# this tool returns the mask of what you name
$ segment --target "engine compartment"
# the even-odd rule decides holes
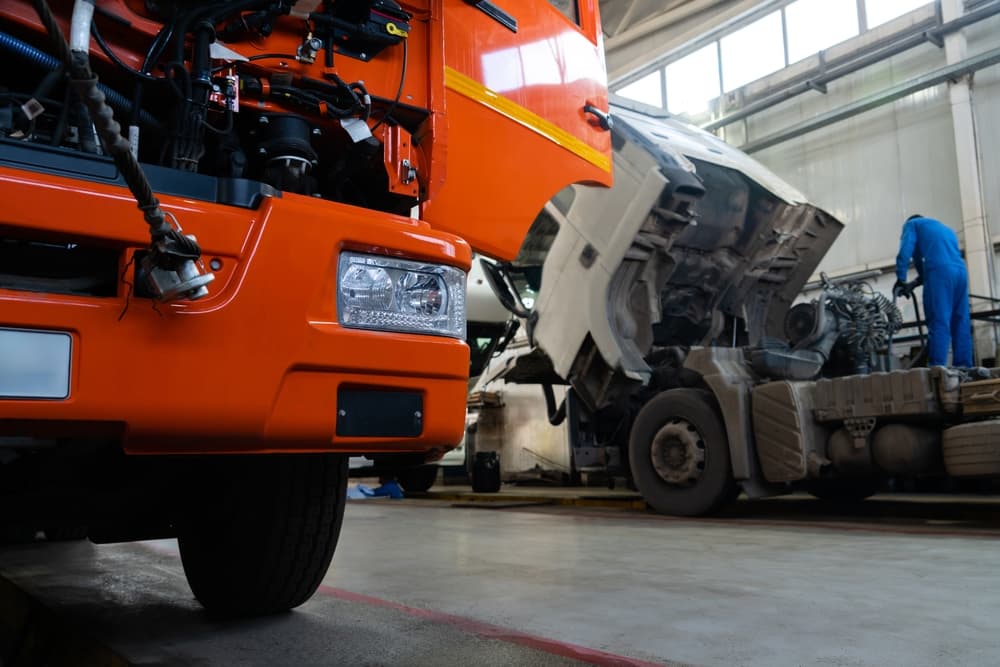
[[[402,6],[392,0],[338,0],[334,2],[244,1],[212,3],[113,0],[99,3],[92,25],[91,63],[139,162],[177,172],[266,184],[269,188],[406,216],[421,199],[426,159],[414,135],[429,131],[425,73],[407,71],[409,40],[418,48],[426,47],[426,29],[412,20],[422,6]],[[73,90],[29,3],[6,3],[0,18],[0,52],[18,66],[5,68],[0,85],[0,143],[43,150],[49,157],[30,160],[36,164],[54,161],[51,153],[93,157],[106,154],[87,110]],[[65,3],[52,3],[57,16],[69,16]]]

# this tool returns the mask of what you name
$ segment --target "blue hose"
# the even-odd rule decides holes
[[[61,64],[58,59],[8,34],[0,32],[0,51],[5,51],[40,68],[53,71],[59,68]],[[102,84],[98,84],[107,99],[109,104],[124,112],[132,111],[132,104],[126,97]],[[146,112],[140,112],[141,121],[146,125],[159,126],[158,122]]]

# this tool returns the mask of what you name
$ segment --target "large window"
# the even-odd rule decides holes
[[[929,4],[928,0],[865,0],[865,5],[867,24],[869,28],[874,27],[886,22],[924,5]]]
[[[643,103],[659,107],[663,107],[664,103],[663,99],[661,74],[659,69],[634,82],[618,90],[617,94]]]
[[[675,114],[686,113],[691,114],[707,110],[711,101],[720,95],[719,70],[717,45],[713,43],[671,64],[666,67],[667,107],[670,112]]]
[[[785,64],[784,43],[781,12],[775,12],[721,39],[722,73],[722,88],[726,93],[783,68]]]
[[[785,7],[786,29],[788,44],[788,62],[793,63],[857,35],[859,31],[856,0],[798,0]]]
[[[652,105],[664,106],[673,114],[694,114],[709,110],[712,100],[764,77],[858,35],[861,30],[874,27],[929,4],[931,0],[794,0],[785,6],[715,41],[616,91],[620,95]],[[864,19],[859,15],[864,8]],[[549,0],[558,5],[559,0]]]

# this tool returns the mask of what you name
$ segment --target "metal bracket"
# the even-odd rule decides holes
[[[844,421],[844,427],[852,437],[855,449],[862,449],[867,446],[869,437],[876,425],[876,418],[855,418],[853,419],[848,419]]]
[[[413,166],[409,159],[403,159],[401,162],[402,175],[400,180],[405,185],[412,183],[417,177],[417,170]]]
[[[827,86],[823,83],[815,80],[810,80],[805,83],[811,89],[822,94],[827,94],[828,90]]]

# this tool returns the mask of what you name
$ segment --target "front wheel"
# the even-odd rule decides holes
[[[285,611],[303,603],[311,597],[327,572],[338,540],[345,506],[348,472],[347,457],[325,454],[292,454],[221,457],[210,464],[210,470],[202,469],[201,492],[178,525],[178,541],[184,570],[195,597],[210,613],[221,616],[253,616]]]
[[[709,392],[690,389],[673,389],[657,395],[640,410],[631,430],[629,445],[630,464],[634,480],[645,501],[659,513],[683,516],[700,516],[714,512],[735,497],[736,485],[731,472],[729,446],[722,419]]]

